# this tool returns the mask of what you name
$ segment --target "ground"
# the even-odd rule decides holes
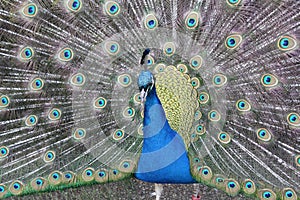
[[[134,179],[122,181],[118,182],[100,185],[94,185],[68,189],[46,193],[25,196],[23,197],[12,197],[7,199],[34,200],[155,200],[155,197],[150,195],[154,190],[154,184],[142,182],[138,180]],[[164,187],[164,191],[161,200],[191,200],[191,196],[193,191],[193,185],[185,185],[181,184],[177,185],[169,184]],[[225,193],[209,187],[202,185],[201,184],[200,188],[202,192],[202,196],[201,200],[252,200],[249,198],[243,197],[241,194],[236,197],[230,197]]]

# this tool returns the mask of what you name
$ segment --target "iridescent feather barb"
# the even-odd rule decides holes
[[[300,2],[284,0],[262,1],[247,0],[167,1],[163,0],[123,1],[64,0],[52,1],[33,0],[29,1],[5,0],[0,2],[0,164],[0,198],[91,184],[111,182],[133,177],[155,183],[201,183],[224,191],[232,197],[240,193],[249,197],[271,200],[276,199],[297,200],[300,195],[300,58]],[[162,187],[156,187],[156,197],[160,198]]]

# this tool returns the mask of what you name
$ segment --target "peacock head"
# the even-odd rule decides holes
[[[141,93],[140,95],[141,99],[141,102],[145,102],[144,101],[149,91],[153,88],[154,84],[154,77],[152,73],[150,71],[146,70],[140,73],[138,79],[138,86]]]

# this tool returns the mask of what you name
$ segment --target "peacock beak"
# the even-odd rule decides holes
[[[148,91],[147,89],[146,92],[144,88],[142,88],[140,93],[141,103],[143,103],[145,101]]]

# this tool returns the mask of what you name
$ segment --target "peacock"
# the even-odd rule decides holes
[[[155,184],[156,200],[161,199],[164,184],[194,184],[196,190],[191,199],[200,199],[199,183],[223,191],[233,197],[241,194],[250,198],[264,200],[300,200],[300,1],[284,0],[104,0],[1,0],[0,6],[0,198],[47,192],[73,187],[87,187],[92,184],[103,184],[132,178]]]

